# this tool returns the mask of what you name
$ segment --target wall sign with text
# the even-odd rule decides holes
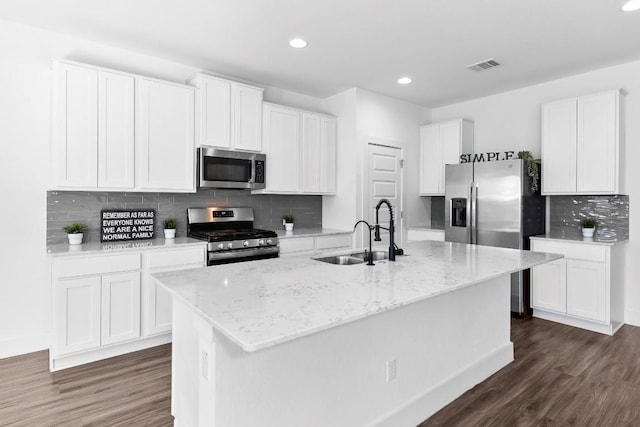
[[[155,220],[155,210],[150,209],[146,210],[101,210],[101,242],[114,241],[153,239]]]
[[[515,151],[505,151],[503,152],[492,152],[472,154],[460,154],[460,163],[466,163],[484,162],[497,161],[515,159]]]

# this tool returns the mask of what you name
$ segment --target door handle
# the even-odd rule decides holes
[[[471,244],[477,244],[477,226],[478,206],[478,202],[477,202],[479,190],[479,186],[476,182],[472,184],[471,202]]]

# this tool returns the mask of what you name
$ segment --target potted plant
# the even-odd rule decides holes
[[[294,216],[289,214],[285,214],[282,218],[283,218],[283,224],[285,227],[285,229],[288,233],[292,231],[294,227]]]
[[[584,237],[591,238],[593,237],[595,228],[597,224],[596,220],[592,218],[586,218],[581,221],[582,231],[583,238]]]
[[[68,238],[69,244],[73,245],[77,245],[82,244],[83,236],[85,231],[87,231],[87,226],[77,222],[75,222],[70,225],[63,227],[64,231],[68,233]]]
[[[176,230],[177,224],[176,220],[172,218],[171,218],[164,220],[164,233],[165,239],[174,239],[176,234]]]

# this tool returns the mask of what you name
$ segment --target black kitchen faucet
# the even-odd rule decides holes
[[[376,213],[375,236],[374,241],[381,241],[380,232],[380,228],[384,229],[389,231],[389,261],[395,261],[396,255],[403,255],[403,250],[397,247],[394,240],[395,235],[394,218],[393,208],[388,199],[384,198],[377,203],[376,208]],[[380,226],[379,223],[379,210],[382,204],[386,204],[389,210],[390,214],[390,222],[388,228]]]

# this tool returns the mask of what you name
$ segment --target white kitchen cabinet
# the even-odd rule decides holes
[[[52,156],[53,188],[65,190],[91,190],[118,191],[122,190],[195,192],[194,165],[194,89],[188,86],[155,80],[84,64],[62,61],[54,64],[54,90]]]
[[[195,191],[195,174],[194,169],[195,155],[194,132],[194,89],[187,86],[141,78],[137,81],[137,152],[138,162],[137,175],[139,188],[148,191]]]
[[[445,194],[445,181],[444,177],[445,171],[444,164],[459,164],[460,154],[473,154],[474,131],[473,122],[465,119],[458,119],[440,123],[425,125],[420,128],[420,167],[419,190],[421,196],[440,196]]]
[[[620,90],[616,90],[547,103],[542,105],[542,193],[547,195],[566,194],[619,194],[624,192],[624,178],[622,170],[624,138],[621,130],[624,122],[623,95]]]
[[[102,276],[101,281],[101,345],[107,345],[138,338],[140,334],[140,320],[141,316],[140,301],[140,272],[128,272],[127,273],[113,274]]]
[[[101,280],[100,276],[95,276],[61,281],[54,283],[53,296],[53,333],[52,352],[59,354],[71,353],[98,347],[101,341]]]
[[[315,235],[294,237],[286,237],[280,236],[279,244],[280,246],[280,256],[299,255],[307,253],[313,253],[321,250],[340,249],[346,249],[352,247],[353,232],[341,234]]]
[[[407,228],[407,241],[425,241],[429,240],[438,241],[445,241],[444,230],[433,229],[419,228]]]
[[[68,63],[56,63],[54,67],[55,83],[54,132],[52,152],[53,156],[54,186],[61,188],[84,188],[125,189],[134,187],[134,80],[131,76]]]
[[[199,145],[213,146],[226,149],[262,152],[262,111],[263,89],[204,74],[198,74],[189,83],[197,88],[196,117],[197,141]]]
[[[267,157],[266,188],[255,193],[288,194],[335,194],[336,188],[336,119],[333,117],[269,103],[264,103],[263,112],[264,147]]]
[[[98,187],[105,189],[130,189],[135,187],[134,172],[134,152],[135,148],[134,139],[134,78],[131,76],[103,71],[98,71]]]
[[[624,323],[624,289],[625,285],[624,272],[625,242],[610,245],[584,242],[554,240],[541,238],[531,238],[531,247],[533,251],[563,254],[566,257],[531,269],[531,304],[534,316],[567,324],[611,335]]]
[[[143,300],[144,314],[143,319],[145,336],[170,333],[172,326],[172,297],[167,291],[157,285],[157,281],[150,276],[154,273],[204,267],[206,263],[206,247],[196,247],[177,248],[165,250],[147,251],[142,254]]]

